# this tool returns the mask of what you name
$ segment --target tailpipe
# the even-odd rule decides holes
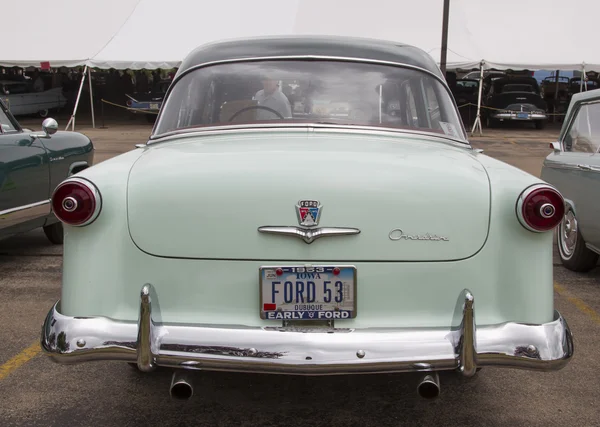
[[[418,384],[417,388],[417,392],[420,397],[427,399],[434,399],[438,397],[440,393],[440,389],[439,376],[437,372],[432,372],[424,375]]]
[[[189,400],[193,395],[193,386],[191,380],[186,372],[180,372],[181,370],[177,369],[173,374],[171,383],[170,388],[170,395],[172,399],[179,400]]]

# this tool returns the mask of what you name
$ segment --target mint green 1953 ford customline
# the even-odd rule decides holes
[[[425,398],[439,395],[439,371],[452,371],[469,378],[485,365],[546,371],[563,368],[573,356],[573,340],[565,319],[553,308],[552,232],[564,216],[564,199],[558,191],[540,179],[487,156],[470,146],[449,88],[433,59],[418,48],[384,41],[347,38],[273,37],[218,42],[197,48],[184,59],[166,95],[150,139],[136,149],[89,168],[62,182],[53,192],[52,209],[64,225],[64,268],[61,298],[45,318],[41,337],[43,350],[57,363],[120,360],[147,372],[159,367],[173,368],[172,397],[192,397],[191,369],[306,375],[409,372],[421,374],[417,391]]]

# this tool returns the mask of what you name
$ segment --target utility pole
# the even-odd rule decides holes
[[[448,31],[449,9],[449,0],[444,0],[443,17],[442,34],[441,57],[440,62],[440,66],[442,73],[445,78],[446,71],[447,49]]]

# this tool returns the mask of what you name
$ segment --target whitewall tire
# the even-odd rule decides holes
[[[572,209],[568,209],[557,229],[557,243],[558,251],[562,264],[570,270],[580,272],[585,272],[589,271],[595,267],[598,261],[599,255],[587,248],[584,240],[579,228],[577,219]]]

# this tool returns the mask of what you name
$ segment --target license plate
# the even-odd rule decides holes
[[[356,317],[356,270],[355,266],[340,265],[322,266],[264,266],[259,268],[260,308],[260,318],[270,320],[319,320],[348,319]]]
[[[149,108],[154,110],[158,110],[159,108],[158,104],[156,103],[151,103]]]
[[[517,113],[517,118],[522,119],[527,119],[529,118],[529,114],[527,113]]]

